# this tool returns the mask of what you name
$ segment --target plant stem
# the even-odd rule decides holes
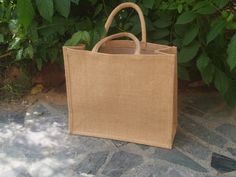
[[[109,15],[107,11],[105,1],[103,0],[103,4],[104,10],[106,14],[107,18]]]
[[[8,52],[0,56],[0,59],[4,58],[11,55],[11,52]]]

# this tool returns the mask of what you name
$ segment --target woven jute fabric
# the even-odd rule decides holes
[[[71,47],[63,47],[64,60],[65,64],[67,93],[69,112],[69,129],[70,133],[126,141],[167,148],[171,148],[176,131],[177,123],[177,52],[176,47],[149,43],[146,42],[146,37],[144,34],[141,42],[133,35],[129,33],[118,33],[107,37],[98,42],[94,47],[92,51],[85,50],[83,46]],[[117,7],[115,12],[124,8],[131,7],[141,11],[138,6],[132,3],[124,3]],[[118,37],[127,37],[133,40],[117,40]],[[146,34],[146,29],[143,29],[144,23],[142,26],[142,32]]]

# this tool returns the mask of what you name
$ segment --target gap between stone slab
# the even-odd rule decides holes
[[[222,151],[226,151],[225,149],[227,145],[227,143],[226,143],[224,148],[221,148],[214,145],[209,144],[206,142],[197,137],[193,134],[185,130],[180,127],[178,127],[179,131],[180,131],[187,135],[188,136],[189,136],[194,140],[203,145],[209,148],[210,151],[213,152],[222,153]],[[210,160],[211,156],[208,157],[209,163],[211,159]]]
[[[191,154],[190,153],[186,153],[186,152],[177,147],[175,147],[176,149],[188,157],[192,160],[205,168],[209,171],[211,171],[210,167],[209,169],[209,164],[206,162],[208,162],[208,158],[207,160],[202,160],[195,157]]]
[[[188,104],[183,104],[183,109],[184,107],[185,106],[191,108],[196,111],[203,114],[203,115],[207,113],[206,112],[201,110],[197,108],[192,105]],[[180,110],[181,112],[181,107]]]
[[[110,151],[106,159],[105,163],[101,166],[96,175],[104,175],[102,173],[107,164],[109,163],[113,155],[117,152],[119,152],[119,150],[115,150],[117,151],[111,151],[113,152]]]
[[[172,163],[162,159],[157,159],[159,160],[154,162],[157,163],[161,163],[163,165],[167,166],[171,166],[179,171],[179,170],[183,171],[182,170],[187,172],[188,173],[193,174],[198,177],[206,177],[204,176],[208,173],[200,172],[198,172],[191,169],[182,165],[176,164],[177,163]],[[207,172],[209,173],[212,171],[210,170]]]

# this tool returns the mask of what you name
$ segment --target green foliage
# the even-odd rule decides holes
[[[148,8],[152,8],[155,2],[155,0],[147,0],[143,1],[143,3],[144,7]]]
[[[231,70],[235,68],[236,66],[236,35],[235,33],[231,40],[228,46],[228,47],[227,51],[228,55],[227,61],[229,65]]]
[[[180,65],[178,67],[178,75],[180,79],[185,80],[190,80],[190,77],[188,72],[186,68]]]
[[[4,38],[3,34],[0,34],[0,43],[3,43],[4,42]]]
[[[129,0],[137,3],[142,9],[146,18],[148,40],[151,42],[177,46],[179,51],[178,58],[178,71],[180,79],[191,80],[190,74],[193,70],[197,69],[203,80],[207,85],[214,85],[230,105],[236,105],[236,32],[236,2],[228,0]],[[76,45],[83,42],[89,50],[104,34],[104,23],[112,9],[126,0],[113,0],[109,1],[89,0],[12,0],[7,1],[0,0],[0,50],[1,54],[0,58],[13,58],[15,63],[23,64],[28,63],[33,64],[39,69],[48,62],[56,62],[63,63],[61,48],[64,45]],[[122,31],[128,31],[133,33],[139,37],[141,36],[140,25],[138,17],[134,10],[124,10],[117,15],[109,31],[110,34]]]
[[[215,74],[215,69],[209,57],[203,54],[198,58],[197,63],[197,67],[199,70],[201,74],[202,78],[205,83],[209,85],[213,80],[214,72]]]
[[[193,43],[188,46],[183,47],[178,54],[178,62],[181,63],[185,63],[190,61],[197,55],[199,48],[199,43],[197,42],[195,42]]]
[[[186,11],[188,12],[185,12],[178,17],[176,24],[186,24],[193,21],[195,19],[196,15],[195,13],[191,11]]]
[[[207,35],[207,44],[208,44],[218,36],[223,30],[226,24],[226,21],[224,20],[217,20],[213,26],[211,28],[208,34]]]
[[[66,41],[65,45],[70,46],[79,45],[77,44],[82,43],[89,44],[90,42],[90,36],[88,32],[86,31],[79,31],[75,33],[74,33],[72,37],[68,40]]]
[[[52,18],[54,11],[54,7],[53,0],[36,0],[37,7],[39,12],[42,17],[51,22],[52,22]],[[59,5],[59,3],[56,3],[58,7]],[[63,2],[65,1],[60,1]],[[55,2],[57,2],[56,0]],[[61,10],[61,7],[60,8]]]
[[[3,82],[4,83],[0,83],[0,100],[8,100],[8,101],[16,99],[21,97],[24,96],[25,93],[30,90],[31,86],[31,82],[30,77],[25,74],[23,74],[16,80],[12,80],[8,78],[5,78]],[[25,84],[22,84],[23,83]]]
[[[215,79],[214,82],[216,87],[220,92],[221,93],[224,95],[227,91],[229,87],[230,81],[228,77],[227,77],[225,73],[219,70],[217,70],[215,75]]]
[[[183,46],[185,46],[189,44],[195,39],[198,34],[199,30],[199,27],[197,26],[195,26],[193,27],[186,32],[183,38]]]
[[[213,4],[209,1],[200,1],[200,3],[199,1],[193,9],[196,13],[206,15],[210,14],[208,15],[215,13],[217,9],[215,8]]]
[[[32,6],[31,0],[17,0],[17,9],[18,19],[21,24],[27,29],[28,27],[31,23],[35,13],[34,11],[33,4]]]
[[[70,3],[71,5],[70,1],[66,0],[54,0],[55,4],[55,7],[56,9],[62,16],[67,17],[68,17],[68,16],[70,12]]]

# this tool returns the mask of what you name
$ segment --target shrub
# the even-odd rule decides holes
[[[230,105],[236,105],[236,23],[235,19],[236,5],[235,1],[225,0],[132,0],[132,2],[136,2],[143,10],[146,20],[148,32],[148,41],[171,45],[175,45],[179,48],[178,64],[179,78],[186,80],[191,80],[189,73],[197,71],[207,85],[213,84]],[[14,59],[14,62],[25,63],[34,63],[39,70],[46,62],[57,62],[62,63],[62,58],[61,47],[66,43],[68,45],[75,45],[79,43],[85,43],[89,49],[99,40],[104,33],[103,26],[108,15],[113,8],[124,1],[120,0],[100,1],[96,0],[12,0],[0,0],[0,37],[1,53],[0,60],[10,56]],[[112,26],[110,33],[114,33],[120,31],[129,31],[140,37],[140,25],[138,21],[138,16],[131,10],[121,12]]]

